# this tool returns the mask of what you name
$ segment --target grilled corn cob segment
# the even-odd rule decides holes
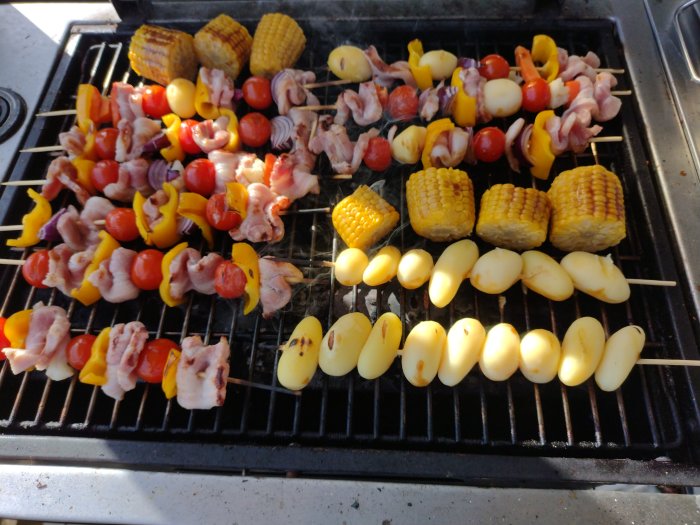
[[[615,174],[598,165],[580,167],[564,172],[557,176],[548,192],[552,210],[552,218],[550,230],[550,240],[554,246],[565,251],[584,251],[595,252],[616,245],[626,236],[624,201],[621,183]]]
[[[131,40],[128,55],[132,69],[139,75],[163,85],[167,85],[176,78],[182,78],[193,79],[197,71],[197,58],[195,54],[192,36],[181,31],[150,25],[142,25],[136,31]]]
[[[361,185],[349,196],[341,200],[334,208],[332,214],[332,221],[335,228],[348,247],[364,250],[368,249],[392,230],[400,220],[398,212],[387,202],[367,186]]]
[[[302,30],[294,19],[282,13],[270,13],[262,16],[254,34],[250,64],[250,70],[253,75],[262,76],[270,78],[283,69],[292,67],[300,57],[305,47],[306,38]]]
[[[202,65],[208,68],[216,68],[224,71],[231,79],[235,80],[250,58],[252,39],[247,29],[229,16],[221,14],[209,22],[196,33],[194,39],[194,44],[197,56]]]
[[[550,204],[546,193],[532,188],[522,188],[509,184],[498,184],[493,186],[483,194],[476,229],[477,235],[486,241],[496,246],[516,250],[525,250],[534,248],[541,245],[546,239],[550,213]]]
[[[417,234],[434,241],[444,241],[460,239],[469,235],[472,231],[475,219],[474,193],[472,183],[466,172],[451,168],[438,168],[432,167],[412,174],[406,185],[406,192],[409,216],[411,224]]]

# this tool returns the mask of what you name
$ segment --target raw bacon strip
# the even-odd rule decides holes
[[[99,241],[99,230],[92,224],[83,222],[78,212],[74,206],[69,205],[63,214],[59,217],[56,227],[61,237],[67,246],[72,250],[76,252],[83,251],[96,245]]]
[[[214,286],[214,277],[216,269],[220,263],[224,260],[222,256],[213,252],[211,252],[197,260],[192,258],[187,261],[187,272],[193,289],[198,292],[203,294],[210,295],[216,293]]]
[[[142,98],[141,89],[135,87],[127,83],[119,82],[114,82],[111,89],[110,102],[113,124],[115,128],[122,119],[132,122],[138,118],[146,116],[142,108]]]
[[[611,94],[611,89],[617,85],[617,79],[610,72],[601,72],[596,75],[593,97],[597,104],[597,110],[593,115],[594,119],[599,122],[605,122],[610,120],[618,114],[622,104],[621,100]]]
[[[413,87],[417,87],[415,80],[409,68],[408,62],[404,61],[399,61],[395,62],[390,65],[386,63],[382,60],[374,46],[370,45],[364,52],[370,64],[372,70],[374,83],[378,84],[387,88],[391,86],[395,80],[400,80]]]
[[[111,303],[120,303],[137,298],[140,291],[133,283],[130,274],[132,264],[137,254],[135,251],[121,247],[115,250],[109,258],[101,262],[97,269],[88,276],[88,281],[98,288],[102,298]]]
[[[432,164],[437,167],[454,167],[460,164],[464,159],[471,140],[471,134],[463,129],[457,127],[449,131],[441,133],[436,140],[430,155]]]
[[[113,210],[115,207],[108,199],[98,196],[94,196],[89,198],[84,205],[82,210],[80,213],[80,218],[85,224],[94,225],[94,222],[98,220],[104,220],[109,212]]]
[[[182,299],[187,292],[193,289],[192,281],[188,269],[188,265],[192,262],[197,263],[201,257],[201,254],[193,248],[188,247],[176,255],[171,262],[169,268],[170,274],[169,289],[169,293],[172,298],[176,300]]]
[[[118,122],[117,128],[119,132],[116,143],[115,158],[116,162],[123,162],[141,157],[145,144],[149,142],[154,136],[161,132],[160,122],[144,117],[139,117],[132,121],[124,118]]]
[[[463,83],[463,89],[465,93],[471,97],[476,98],[477,104],[477,120],[481,123],[487,123],[494,117],[486,110],[483,90],[487,80],[479,74],[478,69],[473,67],[461,69],[459,76]]]
[[[231,182],[238,182],[246,186],[254,182],[262,182],[264,173],[264,162],[258,158],[255,154],[242,152],[232,153],[220,150],[214,150],[209,153],[208,158],[214,164],[215,170],[215,193],[224,193],[226,190],[226,183]]]
[[[149,164],[146,159],[138,158],[120,164],[118,172],[118,178],[116,182],[108,184],[104,189],[103,192],[108,198],[122,202],[132,202],[136,190],[147,196],[152,194],[154,190],[150,185],[147,177]]]
[[[230,119],[224,115],[214,121],[208,120],[201,122],[192,127],[192,137],[194,141],[204,153],[209,153],[215,150],[225,147],[229,141],[230,134],[227,128]]]
[[[318,194],[320,191],[318,176],[309,173],[305,171],[304,166],[295,166],[295,156],[287,154],[283,154],[278,157],[273,166],[270,176],[270,187],[274,193],[287,197],[291,202],[303,197],[309,193]]]
[[[80,286],[84,276],[85,270],[92,260],[94,254],[93,250],[89,250],[77,253],[72,250],[65,244],[60,244],[49,251],[49,268],[47,274],[42,283],[48,287],[56,287],[65,295],[70,296],[72,290]]]
[[[289,207],[289,198],[274,193],[266,185],[259,183],[253,183],[248,186],[248,201],[246,217],[238,227],[229,231],[232,238],[237,241],[247,240],[253,242],[278,242],[284,237],[284,224],[279,216],[279,210]]]
[[[320,102],[316,96],[303,86],[306,84],[313,83],[317,80],[314,73],[310,71],[297,70],[291,69],[284,69],[275,75],[271,82],[271,92],[273,100],[277,106],[279,115],[287,115],[293,107],[305,104],[308,105],[319,105]]]
[[[49,166],[46,177],[46,181],[42,187],[41,193],[47,200],[51,200],[55,199],[62,189],[67,188],[75,193],[76,197],[81,204],[84,204],[90,196],[86,190],[77,183],[77,171],[69,159],[63,155],[53,160]]]
[[[86,138],[84,133],[76,126],[72,126],[68,132],[63,132],[59,133],[59,142],[68,154],[69,158],[73,158],[82,155],[86,144]]]
[[[345,125],[351,113],[355,122],[361,126],[366,126],[378,121],[382,118],[383,111],[374,82],[365,82],[360,84],[358,92],[349,89],[342,92],[338,97],[336,105],[337,112],[334,120],[334,124]]]
[[[207,87],[209,98],[209,102],[215,107],[233,109],[232,101],[234,96],[234,85],[232,80],[221,70],[212,68],[200,67],[199,74],[203,84]]]
[[[118,324],[112,327],[109,336],[109,344],[106,357],[107,369],[106,368],[107,382],[101,387],[104,393],[116,400],[122,400],[125,392],[131,390],[135,387],[137,378],[135,371],[140,354],[144,347],[148,338],[148,333],[142,322],[135,321],[124,324]]]
[[[438,93],[440,89],[444,89],[444,81],[442,81],[434,88],[428,88],[421,93],[419,97],[419,110],[418,110],[420,118],[426,121],[431,121],[440,109],[440,101]]]
[[[564,82],[574,79],[582,75],[594,82],[596,75],[595,69],[600,68],[600,59],[596,54],[590,51],[583,57],[573,55],[569,56],[567,51],[558,47],[559,76]]]
[[[320,120],[319,130],[309,143],[310,150],[315,154],[325,152],[331,163],[333,170],[337,173],[355,173],[359,167],[369,144],[370,139],[379,135],[379,131],[374,127],[359,136],[357,142],[353,143],[349,138],[345,127],[335,124],[330,124],[327,119]]]
[[[292,290],[288,278],[298,282],[303,278],[302,272],[296,267],[289,263],[275,261],[267,257],[263,257],[259,259],[259,265],[261,282],[260,299],[263,309],[263,317],[267,319],[271,317],[279,310],[285,306],[291,300]]]
[[[226,386],[229,369],[230,348],[227,339],[222,337],[216,345],[205,346],[199,336],[192,336],[184,339],[181,348],[182,352],[176,373],[177,393],[177,401],[184,409],[207,409],[223,405],[226,397]]]

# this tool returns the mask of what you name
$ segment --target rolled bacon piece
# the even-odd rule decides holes
[[[109,344],[106,357],[107,367],[106,373],[108,382],[102,386],[103,393],[116,400],[121,400],[125,392],[135,388],[137,377],[135,371],[140,354],[148,340],[148,333],[142,322],[134,321],[125,324],[121,323],[112,327],[109,336]]]
[[[199,336],[192,336],[184,339],[181,346],[182,351],[176,374],[177,392],[177,401],[185,409],[207,409],[223,405],[226,397],[226,386],[229,373],[229,365],[230,349],[227,339],[222,337],[216,345],[204,345]]]

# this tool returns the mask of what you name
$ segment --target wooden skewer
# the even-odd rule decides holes
[[[63,151],[64,147],[60,145],[55,145],[53,146],[40,146],[31,148],[27,148],[20,150],[20,153],[41,153],[46,152]]]
[[[664,286],[669,287],[673,287],[677,286],[677,281],[659,280],[639,279],[631,278],[625,279],[629,284],[638,285]]]
[[[602,137],[594,137],[590,139],[589,138],[589,143],[610,143],[623,142],[624,138],[621,136],[604,136]]]
[[[24,227],[23,225],[3,225],[5,226],[0,226],[0,232],[7,232],[22,231]]]
[[[607,72],[613,74],[623,74],[625,73],[625,69],[612,68],[594,68],[595,73],[596,72]],[[511,66],[510,69],[512,71],[520,71],[521,68],[517,66]],[[536,68],[539,70],[542,68]]]
[[[77,114],[77,109],[65,109],[63,110],[56,110],[38,113],[34,116],[39,117],[45,117],[62,116],[73,115]]]
[[[1,260],[0,258],[0,264],[5,265],[9,265],[20,266],[24,265],[25,261],[26,260],[12,259],[6,259],[2,258]]]
[[[339,80],[334,80],[321,82],[311,83],[303,85],[303,88],[307,89],[311,89],[325,87],[343,85],[353,83],[357,83],[353,81],[345,79],[337,79]]]
[[[333,105],[315,105],[301,106],[297,106],[294,108],[301,110],[317,111],[326,110],[333,110],[337,109],[337,107],[334,103]]]
[[[635,363],[641,365],[651,365],[674,366],[700,366],[700,360],[667,359],[658,359],[651,358],[647,359],[640,359]]]
[[[31,186],[42,185],[46,183],[46,179],[39,179],[35,180],[26,180],[8,181],[0,183],[0,185],[5,186]]]

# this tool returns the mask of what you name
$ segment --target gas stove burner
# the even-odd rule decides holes
[[[24,120],[26,109],[26,105],[22,97],[10,89],[4,88],[0,88],[0,143],[4,142],[15,133]]]

